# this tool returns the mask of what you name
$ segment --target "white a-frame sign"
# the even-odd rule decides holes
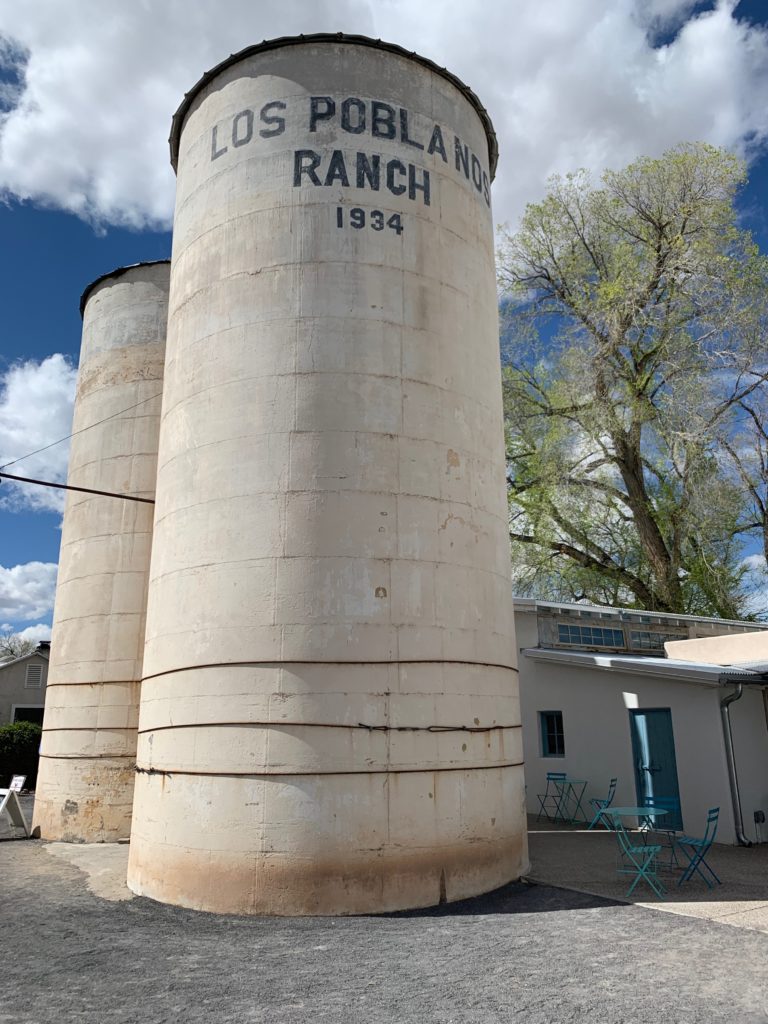
[[[16,791],[11,789],[0,788],[0,816],[2,816],[3,812],[7,813],[13,825],[24,829],[26,835],[30,836],[30,830],[23,813],[18,799],[18,795]]]

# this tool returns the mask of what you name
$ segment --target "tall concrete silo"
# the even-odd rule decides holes
[[[522,874],[526,863],[521,747],[510,587],[493,235],[489,187],[498,152],[490,120],[475,96],[450,73],[395,46],[359,37],[321,35],[280,39],[241,51],[206,75],[187,95],[173,122],[170,150],[178,174],[166,373],[137,761],[138,769],[128,880],[134,891],[165,902],[223,912],[279,914],[358,913],[434,904],[488,890]]]
[[[135,773],[137,727],[153,512],[153,504],[69,491],[64,514],[50,662],[34,818],[43,838],[77,842],[112,841],[129,836]],[[121,268],[94,281],[82,295],[83,331],[68,477],[70,485],[154,499],[170,271],[169,260]]]

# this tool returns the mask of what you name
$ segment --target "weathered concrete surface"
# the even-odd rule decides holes
[[[138,711],[153,513],[152,505],[68,491],[64,517],[35,816],[43,838],[75,842],[113,841],[130,835]],[[68,477],[69,484],[154,498],[169,281],[168,262],[133,267],[102,280],[91,289],[84,310],[83,333]]]
[[[607,1024],[667,1024],[678,1021],[706,1024],[765,1024],[768,935],[545,887],[515,885],[463,903],[386,917],[302,918],[241,918],[196,913],[139,899],[112,903],[87,891],[85,875],[33,842],[0,843],[0,904],[9,953],[4,960],[0,1021],[15,1024],[150,1024],[181,1021],[187,1024],[314,1024],[325,1021],[341,1024],[581,1024],[587,1020]]]
[[[337,40],[261,50],[222,70],[195,96],[181,131],[163,414],[129,882],[135,892],[189,907],[240,913],[356,913],[432,904],[492,889],[526,870],[521,741],[510,584],[488,138],[477,109],[446,77],[403,55]]]

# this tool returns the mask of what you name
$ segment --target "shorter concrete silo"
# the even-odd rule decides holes
[[[78,842],[114,841],[130,834],[140,681],[142,669],[147,582],[153,522],[153,504],[69,491],[65,508],[34,823],[44,839]],[[117,269],[93,282],[82,295],[83,331],[68,477],[68,484],[154,499],[169,287],[169,260]]]

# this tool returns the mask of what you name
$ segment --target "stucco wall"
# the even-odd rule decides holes
[[[745,687],[741,699],[730,706],[730,712],[745,835],[754,842],[757,837],[754,820],[754,812],[762,810],[768,821],[768,727],[762,693],[759,689]],[[768,839],[768,826],[764,824],[762,828],[762,840]]]
[[[719,712],[720,688],[673,681],[658,681],[630,673],[535,661],[524,654],[521,658],[520,687],[526,781],[526,800],[529,813],[538,812],[537,793],[544,793],[546,771],[566,771],[572,776],[589,780],[586,796],[605,796],[611,776],[618,777],[615,805],[633,805],[637,802],[628,708],[670,708],[673,728],[684,830],[696,835],[703,830],[707,809],[720,806],[720,842],[736,842]],[[766,758],[765,715],[754,713],[752,694],[741,706],[733,709],[734,732],[746,818],[758,800],[766,806],[766,786],[756,781]],[[566,753],[564,758],[541,757],[539,710],[562,710]]]
[[[760,630],[734,635],[727,635],[669,642],[664,645],[667,657],[685,661],[702,662],[719,665],[735,665],[749,662],[768,661],[768,631]]]

